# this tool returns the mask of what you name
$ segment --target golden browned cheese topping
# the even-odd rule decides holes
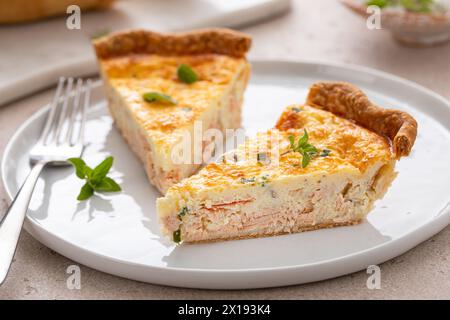
[[[201,189],[210,189],[236,187],[245,184],[268,184],[272,179],[287,176],[314,174],[320,175],[343,171],[363,172],[374,163],[390,161],[393,157],[389,142],[384,138],[343,118],[338,117],[331,113],[308,106],[295,105],[287,108],[278,121],[276,127],[251,139],[234,152],[225,155],[225,157],[216,163],[209,164],[197,174],[173,187],[173,190],[188,191],[193,191]],[[302,155],[298,152],[292,152],[290,145],[289,136],[295,136],[295,141],[304,134],[305,128],[309,136],[308,142],[317,148],[318,154],[314,156],[306,167],[302,167]]]
[[[223,91],[237,75],[238,71],[246,65],[246,60],[242,58],[234,58],[229,56],[212,54],[185,56],[163,56],[143,54],[101,60],[101,65],[110,83],[121,95],[137,121],[158,143],[158,136],[163,142],[171,132],[191,126],[211,104],[213,100],[220,99]],[[187,84],[178,80],[177,75],[177,69],[180,64],[188,64],[197,74],[199,79],[195,83]],[[170,105],[159,102],[150,103],[143,100],[143,94],[152,91],[162,93],[170,96],[177,101],[177,105]]]

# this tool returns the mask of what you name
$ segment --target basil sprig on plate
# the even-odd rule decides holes
[[[185,64],[181,64],[178,68],[177,71],[177,75],[179,80],[185,83],[190,84],[191,84],[197,81],[198,80],[198,76],[193,69],[189,66]]]
[[[113,157],[109,156],[93,169],[86,165],[86,163],[80,158],[71,158],[67,160],[74,166],[77,177],[83,180],[86,180],[86,182],[81,189],[77,199],[81,201],[89,198],[96,192],[116,192],[121,191],[120,186],[111,178],[106,176],[113,165]]]

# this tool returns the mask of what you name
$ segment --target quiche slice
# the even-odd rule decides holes
[[[362,91],[348,83],[316,83],[311,88],[305,104],[289,106],[282,114],[274,128],[249,140],[231,153],[225,154],[219,162],[209,164],[195,175],[170,188],[165,197],[157,199],[157,208],[163,233],[172,236],[174,241],[195,242],[224,240],[268,236],[356,224],[362,221],[372,208],[374,201],[382,197],[396,176],[394,169],[396,161],[401,157],[409,154],[416,137],[417,123],[409,114],[400,111],[383,109],[371,103]]]
[[[109,105],[109,109],[117,127],[132,149],[142,161],[150,182],[163,193],[172,185],[196,172],[203,163],[208,160],[208,153],[198,159],[193,155],[214,152],[206,150],[206,143],[199,145],[200,152],[191,153],[190,159],[179,160],[173,153],[179,143],[183,143],[183,137],[193,136],[195,128],[202,130],[213,128],[222,130],[239,128],[241,124],[241,107],[244,93],[250,74],[250,66],[245,56],[251,45],[250,37],[241,33],[225,29],[210,29],[176,34],[162,34],[149,31],[137,30],[115,33],[97,40],[93,43],[97,55]]]

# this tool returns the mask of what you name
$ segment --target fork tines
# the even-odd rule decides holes
[[[84,83],[83,79],[77,79],[60,77],[55,94],[51,103],[50,111],[40,138],[43,145],[53,144],[60,145],[64,144],[69,145],[73,145],[77,143],[83,143],[83,135],[85,123],[86,113],[90,98],[91,80],[88,80]]]

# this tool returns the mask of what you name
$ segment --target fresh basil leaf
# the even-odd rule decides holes
[[[113,157],[109,156],[93,169],[93,170],[89,175],[91,183],[94,185],[101,182],[104,179],[111,168],[113,163]]]
[[[304,131],[304,135],[299,139],[297,143],[297,147],[301,147],[307,143],[309,138],[308,134],[305,128]]]
[[[82,159],[78,158],[71,158],[67,160],[72,163],[76,170],[76,175],[81,179],[86,180],[86,182],[81,189],[79,194],[77,198],[79,200],[83,200],[87,199],[93,195],[95,191],[108,192],[112,192],[121,191],[120,186],[111,178],[107,177],[107,175],[112,166],[113,162],[113,157],[109,156],[93,169],[86,165],[86,164]]]
[[[194,70],[189,66],[185,64],[181,64],[178,68],[177,71],[178,79],[183,82],[189,84],[191,84],[197,81],[198,79],[198,77]]]
[[[94,190],[88,182],[86,182],[81,189],[79,195],[77,196],[77,200],[81,201],[85,200],[89,198],[93,195],[94,191]]]
[[[93,169],[86,165],[84,168],[85,178],[86,176],[89,180],[92,174]]]
[[[85,178],[85,171],[86,163],[80,158],[70,158],[66,161],[68,161],[74,166],[76,174],[78,178],[83,179]]]
[[[306,144],[303,148],[304,152],[306,152],[310,154],[317,154],[318,152],[317,148],[310,144]]]
[[[121,187],[111,178],[107,177],[104,177],[100,182],[95,185],[94,189],[95,191],[106,192],[116,192],[121,191]]]
[[[288,137],[290,142],[291,147],[291,151],[300,153],[302,156],[302,167],[305,168],[310,162],[312,158],[317,156],[319,152],[317,148],[311,144],[309,142],[308,144],[309,137],[308,133],[306,129],[304,129],[304,135],[298,139],[297,143],[295,143],[295,138],[294,136],[290,136]]]
[[[291,148],[294,149],[295,147],[295,137],[292,135],[291,135],[287,138],[289,139]]]
[[[302,156],[302,168],[304,168],[308,165],[311,160],[311,158],[309,154],[307,153],[303,153]]]
[[[156,92],[148,92],[143,94],[143,99],[146,101],[150,103],[156,102],[160,102],[162,103],[176,105],[177,103],[178,102],[168,95],[162,93]]]

